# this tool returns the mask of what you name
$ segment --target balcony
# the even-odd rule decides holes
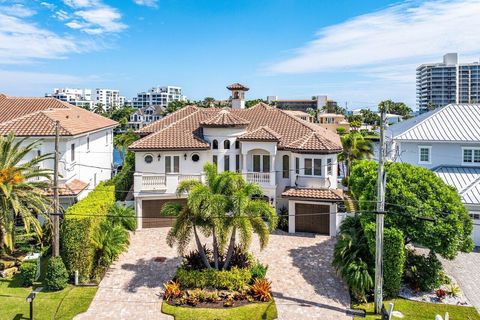
[[[150,191],[161,190],[165,190],[166,188],[166,176],[164,175],[153,175],[148,174],[150,175],[142,175],[141,178],[141,190]]]
[[[145,192],[160,192],[175,193],[179,182],[186,180],[194,180],[203,181],[203,175],[199,174],[174,174],[150,174],[134,173],[134,193]]]
[[[270,173],[268,172],[247,172],[246,175],[246,180],[249,182],[261,184],[270,184],[271,180]]]

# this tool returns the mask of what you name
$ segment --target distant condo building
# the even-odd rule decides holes
[[[443,63],[422,64],[416,69],[417,89],[417,103],[420,113],[436,108],[445,106],[452,103],[476,103],[480,102],[480,66],[479,62],[467,63],[458,63],[458,53],[448,53],[443,56]]]
[[[320,96],[315,96],[311,99],[299,100],[282,100],[275,96],[268,96],[266,101],[270,104],[275,104],[276,107],[280,109],[287,110],[298,111],[302,111],[306,112],[310,108],[312,109],[321,108],[325,106],[332,107],[336,107],[338,102],[328,99],[328,97],[324,95],[318,95]]]
[[[115,89],[96,88],[92,94],[92,98],[94,105],[100,104],[104,106],[105,110],[115,106],[123,106],[125,103],[125,97],[120,95],[119,90]]]
[[[87,108],[92,108],[93,104],[91,90],[89,89],[65,88],[55,88],[52,93],[46,93],[44,97],[52,97],[62,101],[67,102],[75,106]]]
[[[186,97],[182,95],[182,88],[174,86],[162,86],[164,87],[156,86],[158,87],[153,87],[148,91],[138,93],[137,96],[132,99],[132,106],[138,108],[142,108],[150,106],[157,106],[166,107],[170,102],[179,100],[180,101],[186,101]]]

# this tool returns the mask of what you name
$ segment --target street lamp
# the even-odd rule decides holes
[[[26,300],[30,305],[30,320],[33,320],[33,302],[36,296],[36,292],[33,291],[27,296]]]

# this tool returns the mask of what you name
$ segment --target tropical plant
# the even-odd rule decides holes
[[[347,217],[343,222],[341,226],[337,242],[334,249],[334,256],[332,264],[338,273],[345,281],[350,288],[354,297],[359,301],[366,301],[366,297],[373,287],[373,280],[368,266],[371,265],[371,256],[369,250],[368,243],[363,231],[359,216],[353,217]]]
[[[99,228],[95,232],[92,241],[96,249],[95,255],[96,271],[101,272],[113,262],[126,248],[129,242],[127,232],[122,225],[114,224],[107,220],[100,224]]]
[[[134,142],[138,140],[138,136],[134,133],[132,129],[128,129],[127,131],[121,134],[115,135],[113,141],[116,149],[120,152],[122,156],[123,162],[125,162],[125,157],[127,152],[127,148]]]
[[[351,133],[341,136],[341,140],[343,148],[342,152],[339,155],[339,160],[345,162],[346,166],[346,177],[350,177],[351,168],[354,161],[362,159],[370,158],[373,154],[373,148],[371,142],[367,140],[359,133],[355,132],[351,132]]]
[[[38,155],[29,160],[25,160],[33,153],[37,154],[37,150],[40,144],[40,139],[29,143],[27,138],[19,139],[15,142],[15,136],[11,133],[6,136],[0,136],[0,251],[7,249],[11,251],[14,247],[14,237],[15,219],[20,217],[25,227],[25,232],[34,231],[39,238],[42,234],[42,228],[36,217],[41,216],[47,221],[50,219],[45,214],[50,208],[50,200],[44,190],[49,186],[49,180],[51,179],[52,171],[47,169],[40,169],[42,162],[52,158],[52,154]]]
[[[265,279],[266,277],[267,272],[268,268],[268,265],[264,265],[258,261],[253,265],[253,266],[251,269],[252,278],[255,279],[259,278],[260,279]]]
[[[105,109],[103,104],[102,103],[98,103],[93,106],[92,110],[94,113],[102,115],[105,114]]]
[[[271,290],[271,282],[265,279],[256,278],[254,282],[251,287],[251,291],[255,299],[265,302],[269,301],[272,299]]]
[[[446,294],[447,294],[452,297],[458,297],[460,294],[460,287],[455,284],[451,284],[447,286],[446,287]]]
[[[130,207],[125,206],[117,203],[109,209],[108,213],[109,217],[108,217],[112,224],[118,224],[122,226],[127,230],[134,231],[136,228],[137,220],[136,222],[135,210]]]
[[[227,269],[231,261],[236,242],[236,232],[240,232],[240,245],[245,250],[250,244],[253,231],[259,235],[260,243],[262,249],[267,245],[269,232],[275,229],[277,221],[276,213],[269,203],[259,200],[251,200],[252,196],[261,195],[262,191],[258,185],[245,182],[242,176],[237,173],[229,171],[218,173],[215,165],[208,163],[203,167],[206,174],[206,183],[204,184],[196,180],[185,180],[180,183],[177,189],[177,196],[188,193],[187,206],[168,202],[162,209],[162,215],[176,216],[175,222],[167,237],[167,243],[171,246],[177,243],[177,249],[180,255],[183,254],[193,234],[199,253],[206,268],[211,267],[199,237],[199,230],[207,237],[212,236],[213,257],[215,270],[220,268],[220,254],[224,251],[229,233],[230,240],[223,268]],[[263,219],[267,220],[267,225]]]
[[[164,286],[165,290],[164,295],[165,300],[169,301],[169,300],[177,298],[180,294],[181,293],[180,284],[177,282],[174,281],[170,281],[164,284]]]

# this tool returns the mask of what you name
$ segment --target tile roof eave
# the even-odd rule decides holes
[[[130,148],[129,146],[128,150],[131,151],[135,152],[138,151],[187,151],[192,150],[190,151],[208,150],[211,148],[209,147],[185,147],[171,148],[151,147],[138,148],[140,147],[133,148]]]
[[[336,154],[342,152],[342,149],[338,149],[326,150],[325,149],[321,150],[315,150],[303,149],[299,149],[288,147],[280,147],[277,149],[282,150],[289,151],[302,154]]]

